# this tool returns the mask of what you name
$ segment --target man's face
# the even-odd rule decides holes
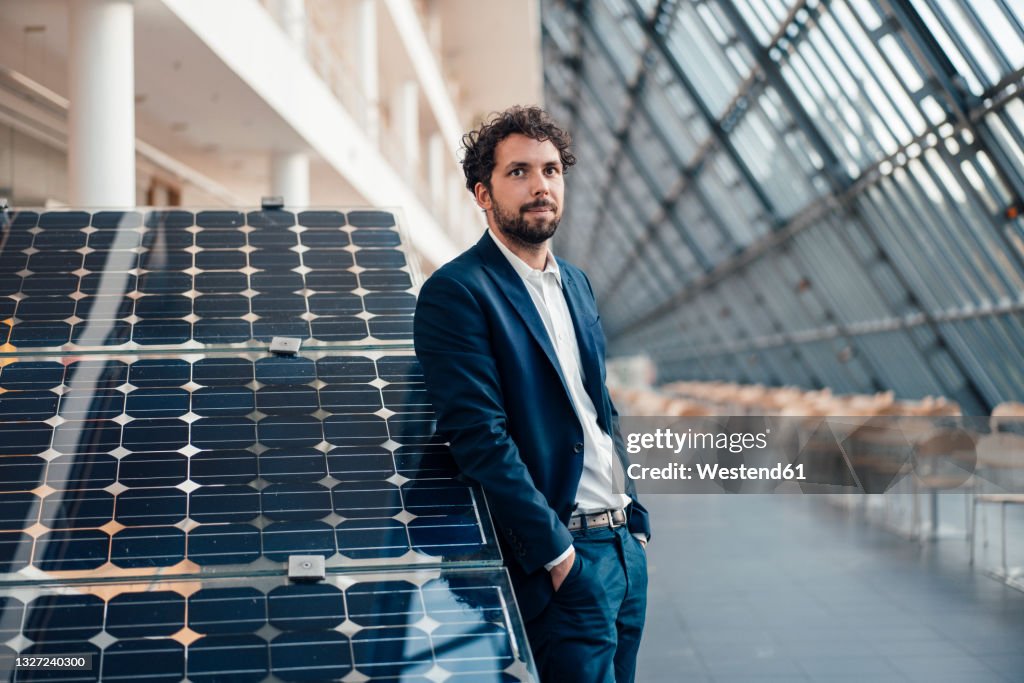
[[[490,191],[479,182],[475,191],[478,203],[489,212],[494,224],[501,232],[515,240],[532,245],[541,244],[554,235],[561,217],[564,190],[563,169],[558,150],[550,140],[538,141],[521,134],[513,134],[501,141],[495,149],[495,166],[492,173]]]

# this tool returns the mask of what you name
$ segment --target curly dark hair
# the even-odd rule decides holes
[[[495,151],[498,144],[511,134],[521,134],[538,141],[551,141],[558,150],[564,173],[577,161],[569,148],[572,140],[570,134],[556,124],[541,107],[516,105],[501,112],[496,112],[477,129],[465,134],[462,139],[463,156],[462,163],[467,188],[472,194],[478,181],[491,190],[491,177],[495,164]]]

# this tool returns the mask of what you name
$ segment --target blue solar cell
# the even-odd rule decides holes
[[[314,681],[337,680],[349,674],[352,669],[352,657],[347,636],[334,631],[299,631],[279,634],[270,644],[270,654],[273,675],[284,681]]]
[[[243,450],[218,450],[197,453],[190,458],[190,478],[197,483],[207,485],[220,485],[248,483],[258,477],[256,454]]]
[[[254,231],[248,234],[248,242],[250,246],[262,249],[278,250],[281,249],[288,249],[298,244],[298,237],[296,233],[287,230],[265,229]]]
[[[444,624],[430,634],[437,657],[437,663],[449,671],[480,675],[485,674],[500,675],[502,670],[514,663],[515,659],[508,637],[508,633],[503,625],[490,623],[475,625],[469,628],[464,625]]]
[[[188,558],[202,566],[212,566],[230,564],[242,564],[252,562],[260,556],[261,548],[260,530],[247,524],[216,524],[196,528],[189,533],[188,542]]]
[[[316,375],[320,380],[330,384],[364,384],[377,379],[377,372],[373,361],[364,357],[326,356],[316,361]]]
[[[138,291],[148,294],[182,294],[192,289],[192,278],[189,274],[174,272],[151,272],[141,276],[138,280],[137,287]]]
[[[251,420],[238,417],[213,417],[203,418],[192,423],[192,445],[202,450],[209,449],[231,449],[246,448],[256,444],[256,424]]]
[[[36,540],[34,566],[44,571],[82,571],[95,569],[106,563],[110,544],[110,537],[105,533],[96,529],[74,529],[72,530],[56,530],[43,534]]]
[[[87,235],[77,229],[72,230],[60,229],[50,229],[36,235],[31,246],[39,250],[75,250],[85,246]]]
[[[262,317],[296,318],[306,312],[306,301],[301,295],[284,293],[286,294],[260,294],[251,298],[250,303],[253,313]]]
[[[0,298],[0,318],[8,318],[14,315],[14,311],[18,306],[18,302],[7,298]],[[4,334],[5,341],[8,334]],[[2,268],[1,264],[0,268]]]
[[[247,415],[255,410],[254,392],[249,388],[244,386],[209,386],[197,390],[192,393],[192,411],[204,417],[227,416],[243,416]]]
[[[176,451],[188,445],[189,439],[189,425],[177,419],[155,418],[140,418],[128,423],[124,427],[123,446],[132,451],[152,452],[157,451]]]
[[[120,460],[120,464],[118,472],[118,481],[125,486],[134,487],[160,487],[175,486],[188,478],[188,458],[176,452],[149,452],[130,454]]]
[[[303,385],[271,385],[259,389],[256,393],[256,404],[258,410],[269,415],[300,413],[307,414],[319,409],[317,391],[311,387]],[[2,410],[3,403],[0,401],[0,410]],[[39,407],[44,409],[45,405]]]
[[[267,677],[269,670],[268,644],[259,637],[250,635],[238,636],[211,636],[197,640],[188,647],[187,664],[188,679],[196,683],[247,683],[261,681]],[[223,655],[227,652],[231,652],[230,658]]]
[[[346,222],[344,214],[338,211],[328,210],[321,210],[317,211],[303,211],[298,214],[298,223],[303,226],[310,227],[339,227],[344,226]]]
[[[266,417],[258,423],[259,442],[268,448],[298,448],[315,446],[325,439],[321,421],[315,417],[295,415],[287,415],[276,417]]]
[[[139,280],[135,275],[123,274],[112,280],[109,276],[101,273],[91,273],[82,278],[77,287],[82,294],[97,295],[101,289],[104,296],[119,296],[124,293],[130,292],[137,287]],[[74,280],[69,283],[59,283],[62,288],[58,293],[64,293],[73,292],[76,288]],[[73,278],[75,276],[65,276]],[[107,277],[106,282],[103,277]]]
[[[130,416],[138,418],[171,418],[180,416],[188,412],[190,403],[190,394],[182,388],[156,388],[154,389],[138,389],[128,394],[125,403],[124,412]]]
[[[68,365],[65,383],[73,389],[81,387],[86,388],[116,388],[127,382],[128,370],[128,365],[120,361],[92,360],[77,360]]]
[[[71,333],[71,327],[68,323],[27,321],[16,324],[11,330],[8,342],[17,347],[53,347],[60,346],[69,342]]]
[[[132,230],[100,230],[88,235],[87,246],[94,249],[101,250],[120,249],[124,250],[137,248],[142,242],[142,235],[136,231]]]
[[[114,504],[114,495],[102,490],[57,491],[43,499],[40,521],[52,529],[63,529],[101,526],[113,518]]]
[[[122,529],[111,538],[110,560],[114,565],[126,569],[171,566],[185,560],[185,531],[172,527],[137,527]]]
[[[380,391],[372,386],[360,385],[329,384],[324,386],[319,390],[321,404],[324,409],[336,413],[373,413],[382,408]]]
[[[318,270],[324,270],[333,271],[344,270],[353,266],[353,257],[351,252],[342,250],[317,249],[319,250],[305,252],[303,255],[303,264],[308,267]]]
[[[259,472],[261,477],[271,482],[305,481],[318,481],[327,475],[325,455],[315,448],[289,448],[287,449],[272,449],[259,454]],[[0,474],[4,470],[0,466]]]
[[[322,318],[311,321],[311,329],[313,337],[322,341],[337,342],[362,340],[368,336],[368,330],[366,322],[357,318]]]
[[[267,319],[254,322],[252,326],[254,339],[265,342],[270,341],[273,337],[282,336],[287,337],[308,338],[310,335],[309,324],[302,320],[297,320],[293,322],[286,321],[279,321]],[[295,319],[300,313],[296,312]]]
[[[19,276],[3,273],[8,269],[5,268],[0,271],[0,295],[12,295],[21,291],[22,283],[22,278]]]
[[[24,612],[24,604],[16,598],[12,597],[0,597],[0,630],[0,641],[6,641],[20,633],[22,622],[22,616]]]
[[[249,254],[249,262],[252,267],[261,269],[275,271],[288,270],[301,266],[299,253],[291,251],[274,248],[275,249],[264,249],[258,250]]]
[[[8,390],[41,390],[54,388],[62,384],[65,367],[59,363],[50,361],[18,361],[0,368],[0,386]]]
[[[192,369],[194,382],[206,386],[244,385],[254,380],[253,363],[244,359],[232,358],[204,358],[194,363]]]
[[[411,337],[413,333],[413,320],[411,315],[407,316],[382,316],[368,320],[368,326],[370,335],[378,339],[385,340],[394,340],[407,339]]]
[[[275,483],[260,491],[261,507],[265,516],[276,521],[292,521],[315,520],[327,516],[331,511],[331,492],[323,486],[313,483]]]
[[[182,295],[158,295],[154,294],[141,297],[136,301],[134,312],[138,317],[161,318],[174,318],[188,316],[192,311],[192,299]]]
[[[89,213],[84,211],[51,211],[43,214],[39,217],[38,226],[44,228],[73,228],[78,229],[86,227],[90,224],[91,217]]]
[[[62,454],[71,455],[98,454],[107,453],[121,445],[121,425],[111,420],[70,420],[59,425],[54,429],[52,445],[53,449]]]
[[[128,680],[144,680],[148,683],[174,683],[183,679],[185,674],[185,648],[182,644],[169,640],[139,639],[125,639],[112,644],[103,651],[103,681]]]
[[[141,256],[133,251],[123,250],[99,250],[85,255],[82,267],[95,273],[108,271],[113,272],[124,272],[140,267],[142,262]]]
[[[26,605],[26,615],[25,624],[22,630],[25,636],[37,642],[52,642],[86,640],[98,634],[103,629],[104,603],[98,596],[85,594],[55,595],[50,594],[37,597]]]
[[[0,419],[36,420],[41,421],[46,420],[56,415],[58,398],[56,394],[49,391],[24,391],[22,392],[8,392],[0,394]]]
[[[382,247],[386,248],[399,246],[401,242],[401,237],[397,231],[386,229],[357,229],[352,235],[352,243],[360,247]]]
[[[264,210],[249,212],[246,216],[247,224],[254,227],[271,228],[277,228],[284,229],[295,225],[295,215],[290,212],[282,210]]]
[[[367,518],[347,520],[337,525],[335,532],[338,548],[341,555],[356,560],[385,560],[400,557],[411,549],[406,528],[402,523],[392,519],[377,519]]]
[[[424,608],[421,595],[415,585],[406,581],[365,581],[352,586],[346,590],[346,596],[349,619],[363,627],[397,626],[401,627],[418,622],[424,615]]]
[[[46,475],[46,481],[49,486],[58,490],[73,489],[98,489],[107,487],[116,481],[118,466],[118,460],[106,453],[95,453],[93,454],[61,455],[51,460]]]
[[[391,517],[402,511],[403,507],[400,489],[387,481],[367,481],[363,482],[340,482],[331,489],[334,511],[345,518],[380,518]]]
[[[181,249],[191,246],[191,235],[188,235],[189,243],[169,245],[165,248],[152,248],[139,256],[139,267],[152,271],[152,274],[180,274],[176,272],[193,267],[193,255]],[[140,286],[140,291],[152,291],[150,290],[143,290]],[[146,242],[145,236],[142,241]]]
[[[131,340],[131,327],[127,322],[119,321],[105,322],[102,326],[85,325],[80,323],[73,328],[71,339],[72,343],[91,346],[108,345],[121,345]]]
[[[208,228],[236,228],[245,225],[245,217],[241,212],[235,211],[211,211],[199,211],[195,217],[195,224],[201,227]]]
[[[193,337],[197,342],[207,344],[223,344],[244,342],[252,338],[250,325],[246,321],[226,319],[210,318],[197,321],[193,326]]]
[[[159,487],[157,488],[133,488],[119,494],[117,500],[116,521],[126,526],[171,525],[181,522],[186,517],[188,506],[188,496],[185,492],[173,487]]]
[[[0,531],[18,531],[33,524],[38,514],[40,499],[34,494],[24,491],[20,491],[0,496]]]
[[[395,225],[395,220],[394,215],[389,212],[381,211],[369,211],[362,210],[358,211],[350,211],[347,215],[348,223],[355,227],[391,227]]]
[[[143,345],[165,345],[182,344],[189,340],[192,335],[190,322],[182,320],[154,319],[147,319],[134,324],[132,339],[137,343]]]
[[[143,224],[143,217],[141,213],[132,211],[131,212],[115,211],[101,211],[93,214],[91,223],[93,227],[100,229],[111,229],[120,228],[127,229],[139,227]]]
[[[228,249],[209,249],[195,254],[195,267],[206,270],[236,270],[247,267],[246,253],[240,251]]]
[[[430,555],[444,557],[451,560],[478,552],[483,549],[484,541],[481,537],[474,515],[457,515],[453,514],[439,517],[424,517],[411,520],[408,525],[408,533],[412,546],[416,551]]]
[[[416,303],[416,297],[411,294],[396,292],[388,292],[384,293],[368,293],[364,298],[365,307],[368,312],[376,314],[411,314],[415,311]]]
[[[409,274],[400,270],[374,270],[364,272],[359,274],[359,280],[362,287],[368,290],[385,291],[406,290],[412,287],[412,282]]]
[[[75,314],[84,321],[113,320],[130,316],[133,312],[135,304],[133,300],[119,295],[90,295],[80,299],[77,303]],[[84,330],[86,326],[80,322],[76,327],[76,331]]]
[[[144,222],[147,227],[157,229],[164,228],[170,230],[176,228],[180,229],[188,227],[194,224],[194,216],[191,212],[180,210],[169,210],[165,211],[153,211],[149,212],[145,215]]]
[[[332,293],[330,294],[315,294],[308,297],[309,311],[317,315],[324,316],[353,315],[364,311],[362,300],[358,295],[346,293]]]
[[[339,229],[312,229],[301,233],[300,240],[303,245],[312,249],[339,249],[348,246],[350,243],[349,234]]]
[[[112,419],[118,417],[124,411],[125,403],[125,394],[117,389],[104,388],[100,389],[78,388],[88,384],[82,375],[78,375],[75,379],[75,388],[66,391],[60,398],[60,415],[67,420],[85,420]]]
[[[250,633],[262,627],[267,618],[266,599],[263,593],[252,587],[232,587],[228,588],[204,588],[188,597],[188,627],[199,634],[229,634]]]
[[[46,461],[36,456],[7,456],[0,460],[0,492],[17,491],[28,491],[42,483],[46,465]]]
[[[194,302],[194,310],[196,315],[215,318],[224,318],[239,317],[245,315],[250,312],[249,299],[239,294],[208,294],[198,297]]]
[[[248,288],[248,277],[243,273],[213,272],[204,272],[195,275],[194,284],[196,290],[203,293],[231,293],[240,292]]]
[[[306,283],[307,287],[318,292],[343,292],[356,289],[359,285],[356,274],[345,271],[314,271],[306,274]]]
[[[378,268],[385,269],[391,269],[400,268],[406,265],[406,258],[402,252],[394,249],[363,249],[355,254],[355,263],[361,267],[374,269]]]
[[[289,555],[298,554],[332,556],[336,551],[333,529],[327,524],[319,521],[298,521],[294,522],[276,522],[269,525],[263,530],[263,554],[272,561],[286,562]]]
[[[204,486],[190,493],[190,503],[189,516],[196,521],[204,523],[234,523],[250,521],[260,515],[260,493],[249,485],[229,485],[225,486]]]
[[[179,359],[141,359],[136,361],[130,366],[128,379],[129,383],[139,388],[162,387],[178,387],[190,381],[191,375],[191,365],[186,361]]]
[[[177,593],[169,591],[150,591],[152,592],[124,593],[112,597],[107,604],[105,629],[109,634],[119,638],[170,636],[185,627],[185,614],[186,602],[184,597]]]
[[[14,455],[35,454],[44,451],[50,445],[54,430],[50,425],[40,422],[7,422],[0,424],[0,455]]]
[[[329,416],[324,421],[324,434],[327,441],[335,446],[376,445],[381,444],[389,438],[387,423],[384,419],[373,415],[355,414],[350,415],[342,414]]]
[[[316,365],[311,359],[300,357],[270,357],[257,360],[255,364],[256,380],[266,385],[294,384],[305,384],[316,379]]]
[[[337,447],[330,450],[327,455],[328,470],[331,476],[341,481],[382,481],[395,473],[394,459],[391,452],[380,446],[367,446],[363,447]]]
[[[268,618],[271,625],[283,631],[305,631],[333,629],[341,624],[346,618],[344,595],[339,588],[326,584],[295,584],[276,587],[267,594]]]
[[[31,546],[35,539],[23,533],[5,533],[0,535],[0,570],[6,573],[18,571],[28,565],[29,558],[23,549]]]

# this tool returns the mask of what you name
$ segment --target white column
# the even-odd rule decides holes
[[[420,158],[419,139],[419,87],[415,80],[408,80],[398,85],[393,93],[391,110],[392,116],[392,133],[397,140],[407,179],[417,179]]]
[[[134,206],[136,202],[133,4],[131,0],[76,0],[70,2],[68,67],[69,97],[68,153],[69,201],[72,206],[102,206],[121,207]]]
[[[308,207],[310,202],[309,179],[309,159],[306,154],[293,152],[275,152],[271,160],[271,195],[283,197],[286,206],[293,207]]]
[[[440,218],[443,214],[443,208],[445,203],[446,181],[446,171],[448,158],[443,140],[439,133],[432,133],[428,141],[427,152],[427,165],[428,181],[431,200],[433,204],[433,213]]]
[[[375,143],[379,141],[380,127],[380,110],[379,59],[377,33],[377,0],[360,0],[357,8],[356,31],[356,60],[361,92],[364,100],[366,135]]]

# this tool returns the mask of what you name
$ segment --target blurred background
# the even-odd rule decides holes
[[[884,495],[650,497],[655,536],[650,548],[652,603],[640,670],[641,681],[851,680],[1024,681],[1024,493],[1024,123],[1024,3],[1013,0],[0,0],[0,194],[11,207],[254,207],[264,195],[282,195],[289,207],[397,207],[423,272],[429,273],[477,240],[485,224],[465,187],[458,156],[460,138],[493,111],[538,102],[573,134],[579,164],[567,175],[566,213],[553,250],[584,268],[593,282],[609,344],[610,385],[623,413],[637,415],[911,416],[932,421],[899,432],[917,462],[938,454],[986,471],[987,488],[972,480],[945,494],[947,471],[901,470],[900,485]],[[862,445],[854,470],[892,472],[885,442]]]

